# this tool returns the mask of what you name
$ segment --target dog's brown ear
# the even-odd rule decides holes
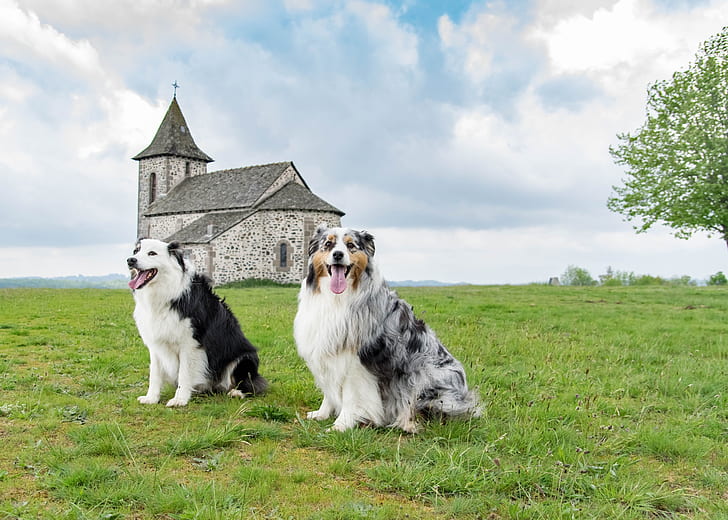
[[[368,231],[364,230],[358,233],[358,238],[362,248],[364,249],[369,257],[373,257],[375,253],[375,249],[374,238]]]
[[[182,270],[184,273],[186,270],[184,259],[184,252],[180,243],[175,241],[168,244],[167,248],[169,255],[176,259]]]

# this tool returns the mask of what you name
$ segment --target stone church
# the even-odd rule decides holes
[[[132,159],[138,161],[138,213],[137,236],[180,242],[198,270],[210,276],[216,285],[249,278],[268,279],[282,283],[298,283],[306,275],[308,242],[319,222],[339,227],[343,212],[314,194],[292,162],[283,162],[208,172],[208,164],[214,160],[195,144],[175,95],[150,145]]]

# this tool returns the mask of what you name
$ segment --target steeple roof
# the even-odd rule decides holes
[[[202,160],[209,163],[214,160],[198,148],[193,139],[175,96],[172,100],[166,114],[159,127],[150,145],[132,159],[137,160],[159,156],[174,156]]]

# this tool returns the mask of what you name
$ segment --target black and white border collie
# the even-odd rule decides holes
[[[255,348],[244,335],[237,320],[228,307],[212,290],[208,278],[195,272],[193,264],[184,258],[183,252],[178,243],[167,243],[152,239],[143,239],[138,242],[132,256],[126,260],[132,276],[130,283],[136,305],[133,314],[141,337],[150,352],[149,386],[146,395],[138,397],[139,402],[145,404],[158,403],[163,384],[168,383],[176,387],[174,397],[165,404],[169,407],[187,406],[193,392],[225,392],[234,397],[243,397],[248,394],[259,394],[267,388],[267,381],[258,374],[259,358]]]
[[[414,315],[412,307],[387,287],[373,259],[375,249],[373,236],[366,232],[320,225],[310,241],[308,274],[300,289],[298,310],[294,323],[294,335],[299,355],[305,360],[323,394],[323,401],[318,410],[307,413],[308,418],[322,420],[334,417],[333,430],[343,431],[361,424],[396,427],[413,434],[417,429],[415,416],[464,417],[481,415],[477,393],[468,389],[464,368],[442,344],[431,329]]]

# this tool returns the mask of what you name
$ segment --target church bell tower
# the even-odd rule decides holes
[[[195,144],[176,98],[176,81],[175,84],[175,94],[163,119],[150,145],[132,158],[139,162],[138,181],[138,204],[137,237],[149,237],[149,225],[145,213],[158,200],[162,199],[176,186],[190,177],[207,173],[207,163],[214,161]],[[161,239],[165,237],[150,237]]]

